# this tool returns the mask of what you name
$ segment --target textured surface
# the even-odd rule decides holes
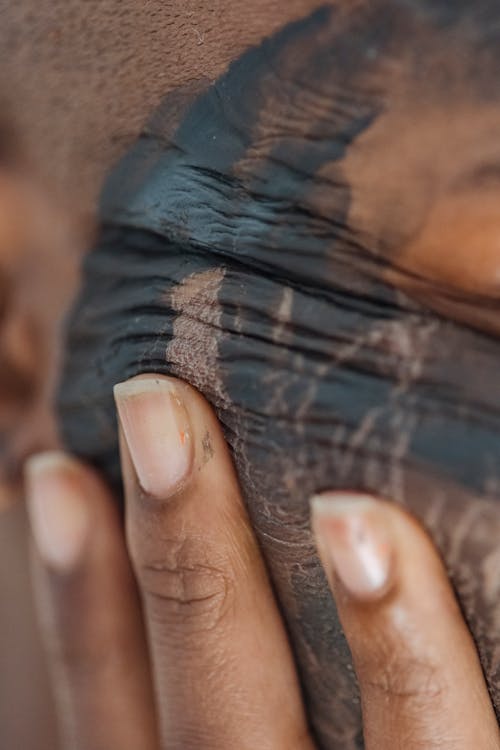
[[[11,118],[33,165],[56,193],[59,201],[73,211],[93,214],[97,194],[106,171],[137,136],[148,115],[168,91],[201,78],[212,82],[249,44],[255,44],[285,21],[294,19],[319,4],[317,0],[289,0],[286,4],[275,0],[229,1],[225,0],[105,0],[19,0],[0,3],[0,115]]]
[[[490,178],[498,153],[493,127],[500,125],[496,60],[500,11],[484,1],[464,15],[461,4],[381,0],[377,3],[324,8],[284,29],[240,58],[217,82],[201,91],[186,87],[169,96],[109,182],[102,204],[103,226],[100,241],[86,263],[84,288],[69,327],[68,354],[60,398],[63,429],[70,448],[101,466],[112,480],[118,481],[116,430],[111,393],[113,383],[142,371],[174,373],[197,385],[216,407],[232,447],[247,501],[292,637],[312,725],[324,750],[349,750],[362,746],[359,701],[350,659],[310,537],[307,496],[326,487],[351,487],[379,492],[407,505],[425,522],[442,550],[477,642],[495,704],[500,709],[499,547],[500,531],[499,476],[500,398],[497,381],[500,347],[496,339],[495,290],[481,286],[487,276],[480,276],[472,291],[466,284],[471,264],[465,248],[453,279],[446,263],[435,269],[417,248],[432,225],[432,206],[447,205],[464,181],[475,195],[497,190]],[[429,304],[461,319],[460,325],[430,310]],[[450,253],[461,237],[453,234],[442,252]]]

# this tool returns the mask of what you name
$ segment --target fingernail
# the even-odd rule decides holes
[[[161,498],[168,498],[179,489],[189,474],[193,459],[193,436],[188,414],[177,387],[171,381],[152,377],[138,377],[115,386],[114,391],[115,399],[122,429],[139,482],[146,493]]]
[[[89,529],[90,521],[86,500],[78,490],[73,473],[75,468],[72,459],[62,452],[46,452],[31,457],[25,464],[25,472],[28,510],[33,536],[41,558],[50,567],[60,572],[69,572],[75,567],[81,558]]]
[[[389,533],[385,525],[378,501],[367,496],[341,493],[314,496],[311,501],[312,525],[317,540],[318,550],[327,574],[331,581],[335,574],[348,592],[356,598],[365,599],[376,598],[386,592],[391,579],[393,551]]]

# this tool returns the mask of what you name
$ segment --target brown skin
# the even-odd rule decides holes
[[[112,498],[95,472],[65,455],[42,471],[28,470],[28,492],[36,535],[40,543],[40,502],[50,509],[55,495],[65,502],[66,535],[75,528],[73,553],[58,557],[42,540],[35,565],[38,594],[54,671],[66,747],[90,750],[139,747],[149,750],[160,748],[265,748],[271,750],[312,748],[286,634],[248,521],[224,439],[211,408],[193,388],[169,379],[190,420],[193,455],[186,472],[169,497],[155,490],[163,485],[160,474],[149,473],[149,492],[142,490],[129,448],[131,431],[122,434],[122,468],[125,480],[128,552],[123,540]],[[499,732],[472,641],[464,623],[437,552],[418,523],[401,510],[381,500],[369,509],[370,524],[388,529],[390,568],[387,584],[372,597],[345,587],[332,566],[331,531],[328,518],[315,515],[312,520],[320,553],[354,658],[362,695],[365,739],[367,750],[437,748],[499,750]],[[145,640],[132,568],[139,588],[152,655],[160,740],[151,711],[152,686],[146,669]],[[83,537],[73,522],[86,507],[86,529]],[[158,447],[152,443],[143,447],[154,456]],[[143,379],[162,381],[162,376],[139,376]]]
[[[48,403],[59,361],[57,335],[61,314],[72,297],[76,284],[76,266],[80,240],[69,231],[68,224],[27,174],[19,169],[5,167],[0,173],[0,441],[0,508],[8,503],[18,484],[21,460],[42,445],[46,448],[57,443],[55,422]]]
[[[204,86],[215,79],[245,50],[290,21],[306,15],[322,3],[309,0],[293,0],[285,5],[258,0],[252,3],[222,1],[215,6],[202,0],[139,3],[135,0],[109,0],[105,3],[82,3],[77,0],[25,0],[1,8],[0,47],[3,52],[0,70],[0,204],[9,206],[20,181],[27,181],[37,203],[44,203],[44,231],[32,223],[32,197],[15,198],[16,205],[8,220],[0,209],[0,290],[10,307],[0,310],[0,438],[8,447],[0,452],[0,507],[11,501],[23,457],[42,446],[56,445],[55,428],[48,404],[56,371],[58,325],[75,291],[75,278],[82,248],[91,245],[97,200],[105,175],[133,142],[160,101],[174,89]],[[19,237],[19,226],[12,226],[12,215],[32,232],[28,242]],[[19,350],[34,352],[33,339],[37,350],[31,361],[19,361]],[[15,255],[12,259],[11,232],[16,234]],[[11,351],[14,328],[17,352]],[[19,388],[23,388],[23,403],[19,404]]]
[[[8,293],[10,310],[0,318],[0,361],[2,372],[12,375],[2,387],[0,410],[8,407],[7,427],[0,430],[9,440],[9,456],[0,458],[0,471],[15,479],[20,458],[39,443],[38,435],[53,429],[45,403],[52,384],[49,360],[55,354],[53,335],[62,311],[70,299],[78,254],[66,252],[89,242],[88,227],[94,223],[96,200],[105,174],[133,141],[160,101],[173,91],[198,89],[215,80],[242,52],[294,20],[305,17],[322,4],[319,0],[293,0],[285,4],[263,1],[210,4],[203,0],[139,3],[135,0],[94,3],[24,0],[3,8],[0,29],[0,47],[4,52],[0,74],[0,165],[25,169],[43,192],[48,192],[59,216],[64,215],[64,237],[55,244],[53,207],[46,205],[50,225],[16,253],[22,267],[32,269],[36,285],[7,258],[10,252],[0,225],[0,288]],[[394,100],[387,117],[379,118],[344,159],[343,170],[353,192],[351,223],[367,235],[377,234],[394,197],[409,186],[406,216],[394,216],[394,233],[420,219],[428,198],[429,165],[440,174],[439,193],[432,196],[433,208],[409,245],[402,242],[396,264],[416,275],[415,279],[391,270],[390,280],[422,298],[441,312],[489,331],[498,332],[497,282],[500,253],[497,246],[497,180],[487,173],[470,180],[484,164],[496,163],[499,115],[496,106],[477,106],[466,85],[450,92],[450,102],[430,101],[426,111],[413,112],[414,103],[406,101],[404,66],[386,74]],[[13,329],[33,352],[32,340],[39,349],[33,362],[19,362],[19,353],[12,351]],[[19,314],[17,298],[35,285],[40,297]],[[13,406],[21,386],[28,395],[29,411]],[[61,273],[58,279],[44,277],[47,261]],[[42,331],[34,308],[48,310]],[[31,210],[30,200],[16,211],[24,220]],[[0,201],[5,200],[2,187],[10,173],[0,176]],[[42,425],[32,436],[25,423]],[[11,439],[13,421],[17,423],[15,439]],[[379,183],[379,174],[385,173],[383,190]],[[412,145],[412,158],[408,158],[408,139]],[[417,128],[419,147],[414,148]]]
[[[292,0],[287,3],[224,1],[215,6],[202,0],[174,0],[166,6],[159,0],[147,3],[147,8],[136,0],[113,0],[103,3],[23,0],[2,10],[0,48],[5,51],[0,76],[1,125],[0,130],[0,159],[6,154],[27,162],[71,215],[93,219],[96,199],[104,176],[135,138],[160,101],[173,91],[214,81],[243,51],[290,22],[305,17],[323,4],[320,0]],[[479,176],[466,195],[463,185],[456,204],[450,206],[449,185],[497,158],[498,108],[477,105],[465,86],[450,93],[450,102],[428,101],[426,111],[413,111],[414,101],[404,101],[404,77],[399,70],[386,72],[386,79],[394,78],[392,109],[357,143],[353,161],[348,157],[343,168],[354,193],[351,221],[361,230],[376,234],[378,217],[386,218],[383,207],[393,206],[392,197],[411,181],[413,188],[408,199],[409,217],[395,216],[396,223],[412,221],[428,198],[429,156],[440,175],[440,194],[432,196],[437,206],[416,241],[402,249],[402,267],[465,291],[496,295],[499,254],[495,240],[497,225],[494,210],[488,210],[483,199],[496,198],[497,181]],[[480,259],[464,241],[472,225],[482,238]],[[467,199],[467,215],[462,219],[463,227],[455,225],[454,216],[461,211],[460,198]],[[409,159],[405,133],[411,139],[413,156]],[[466,248],[464,257],[456,257],[456,245]],[[382,170],[385,176],[384,190],[380,191],[379,176]],[[419,147],[415,148],[415,129],[419,129]],[[378,196],[373,204],[373,182]],[[357,216],[358,203],[362,206],[362,216]],[[402,160],[399,150],[406,149]]]
[[[73,210],[93,214],[96,198],[103,178],[113,163],[135,139],[147,118],[164,96],[175,89],[202,80],[212,81],[247,48],[292,20],[303,17],[322,4],[319,0],[291,0],[285,4],[263,0],[209,3],[204,0],[173,0],[167,4],[158,0],[146,4],[133,0],[109,0],[105,3],[82,3],[77,0],[23,0],[2,10],[0,47],[3,51],[0,79],[0,99],[6,120],[14,122],[23,147],[35,169]]]
[[[148,5],[147,15],[133,3],[80,4],[61,5],[46,1],[30,15],[28,4],[5,10],[2,15],[2,29],[6,42],[2,48],[8,51],[2,71],[8,109],[20,132],[33,171],[50,182],[59,200],[75,213],[92,214],[96,194],[103,175],[115,159],[134,138],[148,114],[160,98],[176,87],[206,77],[213,79],[248,45],[254,43],[288,21],[308,13],[317,4],[301,2],[269,5],[265,3],[231,4],[225,10],[218,7],[215,22],[206,3],[175,4],[165,19],[164,4]],[[425,272],[446,283],[450,281],[450,267],[445,263],[427,263],[428,240],[425,227],[421,236],[425,241],[421,248],[418,241],[407,252],[401,265],[420,272],[424,258]],[[431,240],[438,240],[437,248],[442,247],[442,237],[432,229],[434,220],[448,247],[455,246],[455,235],[444,232],[442,216],[447,216],[448,204],[443,204],[430,219]],[[95,710],[108,712],[107,706],[97,702],[79,717],[73,716],[74,724],[91,731],[97,720]],[[480,292],[494,269],[496,258],[484,257],[484,264],[474,269],[480,272]],[[469,266],[462,272],[453,265],[453,285],[460,289],[470,287]],[[372,743],[388,742],[389,738],[377,736],[372,726],[364,726],[367,737],[376,736]],[[109,696],[107,679],[114,679],[112,670],[103,677],[102,695]],[[90,649],[96,646],[94,624],[90,622],[92,637],[85,642]],[[110,732],[119,727],[127,735],[125,722],[109,722]],[[489,236],[490,213],[480,225]],[[468,222],[465,216],[463,232],[478,225],[476,221]],[[121,737],[108,738],[108,748],[114,742],[124,747]],[[20,45],[15,42],[21,30],[26,43]],[[418,727],[403,728],[418,738]],[[113,579],[107,583],[112,591],[120,585]],[[138,666],[140,685],[144,682],[143,667]],[[96,580],[95,596],[99,598],[100,582]],[[148,688],[130,689],[129,696]],[[78,680],[78,690],[87,684],[85,680]],[[484,711],[484,689],[481,682],[482,707]],[[9,101],[9,92],[15,92],[15,101]],[[348,636],[350,619],[344,619]],[[396,719],[395,733],[402,732]],[[90,617],[97,607],[86,609]],[[136,652],[132,642],[128,655]],[[481,213],[487,208],[481,200]],[[93,683],[92,694],[99,695]],[[79,644],[78,631],[72,627]],[[432,736],[439,734],[433,726]],[[127,632],[125,640],[134,636]]]
[[[355,142],[343,163],[343,173],[353,189],[348,221],[367,237],[389,236],[394,247],[390,254],[396,266],[386,270],[388,280],[445,315],[498,335],[500,329],[498,311],[500,288],[500,255],[498,206],[500,181],[497,167],[500,157],[497,136],[500,120],[498,105],[474,101],[469,92],[457,89],[434,99],[424,107],[400,93],[405,76],[398,71],[394,78],[392,107]],[[411,94],[417,100],[426,98],[418,89]]]

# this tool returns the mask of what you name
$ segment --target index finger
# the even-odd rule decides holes
[[[229,452],[217,420],[207,402],[190,386],[163,376],[140,376],[118,386],[115,391],[122,433],[122,468],[125,482],[127,523],[131,555],[145,604],[158,697],[163,745],[169,748],[235,750],[262,748],[290,750],[312,748],[288,640],[255,538],[251,531]]]

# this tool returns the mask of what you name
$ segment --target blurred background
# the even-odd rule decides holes
[[[57,733],[46,666],[38,635],[29,575],[29,536],[22,499],[21,469],[24,458],[34,451],[57,446],[57,433],[50,405],[60,359],[61,322],[77,288],[79,263],[94,234],[96,201],[104,175],[136,135],[165,90],[168,68],[172,69],[172,25],[164,22],[180,3],[109,0],[102,2],[71,0],[22,0],[16,3],[0,2],[0,594],[0,749],[5,750],[58,750]],[[186,2],[182,11],[183,24],[193,25],[206,4]],[[191,74],[197,77],[213,50],[207,49],[206,55],[198,55]]]
[[[22,495],[21,469],[24,458],[31,452],[57,444],[57,435],[50,405],[59,359],[60,323],[75,289],[79,260],[85,241],[83,224],[79,232],[54,207],[56,203],[35,176],[7,123],[0,131],[0,590],[2,601],[0,612],[0,747],[6,750],[49,750],[58,746],[50,691],[36,623],[29,574],[29,537]]]

